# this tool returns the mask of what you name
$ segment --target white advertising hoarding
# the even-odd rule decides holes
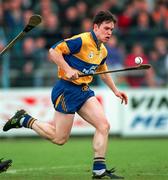
[[[24,109],[34,117],[41,121],[47,121],[45,122],[51,121],[54,113],[54,109],[51,102],[50,97],[51,89],[14,89],[12,90],[1,90],[0,93],[0,136],[27,135],[33,135],[35,134],[32,130],[23,128],[17,130],[13,129],[7,132],[2,132],[2,128],[5,123],[16,111],[20,109]],[[111,133],[115,134],[119,134],[121,126],[120,125],[119,114],[119,110],[118,105],[119,107],[119,101],[113,94],[109,89],[95,89],[96,95],[97,98],[102,105],[109,120],[112,128],[111,129]],[[72,134],[93,134],[94,130],[94,128],[89,124],[83,120],[80,116],[76,115],[75,118],[72,130]]]
[[[110,123],[111,127],[110,134],[120,134],[124,136],[168,136],[168,91],[165,89],[138,89],[128,90],[124,91],[128,94],[129,101],[127,106],[121,104],[119,99],[115,97],[113,93],[107,88],[99,88],[95,89],[96,96],[99,101],[102,105],[104,109],[106,115]],[[50,95],[51,89],[17,89],[13,90],[4,91],[0,90],[0,136],[12,136],[35,135],[34,131],[27,129],[23,128],[15,130],[11,130],[8,132],[3,132],[2,128],[6,121],[19,109],[24,109],[33,116],[39,120],[49,122],[52,118],[54,113],[54,109],[50,99]],[[76,114],[72,130],[72,134],[82,135],[89,134],[93,134],[95,130],[93,127]]]

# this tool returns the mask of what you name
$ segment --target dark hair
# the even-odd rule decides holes
[[[117,20],[116,19],[114,15],[109,11],[101,11],[97,13],[93,19],[93,24],[99,24],[97,25],[103,24],[101,23],[105,21],[114,22],[114,24],[115,24]]]

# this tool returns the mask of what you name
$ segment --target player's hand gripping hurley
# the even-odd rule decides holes
[[[142,65],[134,66],[130,67],[121,69],[113,70],[104,71],[92,73],[86,74],[79,74],[79,77],[91,76],[103,74],[109,73],[113,73],[125,71],[138,70],[146,70],[152,67],[151,66],[150,64],[140,64]]]
[[[30,31],[39,24],[41,23],[41,19],[42,19],[40,15],[36,15],[36,14],[32,16],[31,16],[28,23],[25,27],[24,30],[19,33],[12,41],[8,43],[8,45],[4,47],[4,48],[0,53],[0,55],[2,55],[9,49],[14,46],[15,42],[18,40],[23,38],[26,34],[27,33]]]

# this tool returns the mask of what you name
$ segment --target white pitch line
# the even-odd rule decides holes
[[[80,166],[82,165],[74,165],[72,166],[61,166],[55,167],[57,166],[49,167],[40,167],[34,168],[18,169],[12,169],[7,171],[6,173],[13,174],[20,173],[35,171],[53,170],[66,169],[74,169],[72,168],[78,169],[76,168],[80,169],[82,168],[84,169],[89,167],[86,165]],[[163,174],[163,173],[158,174],[160,173],[154,174],[156,173],[152,173],[148,172],[150,173],[144,173],[130,174],[128,175],[135,176],[138,174],[140,176],[168,176],[168,173]],[[73,172],[69,171],[68,174],[81,174],[81,172],[77,173],[79,172]],[[53,173],[56,174],[56,171]],[[58,174],[60,174],[59,171]],[[84,173],[86,173],[85,171]]]
[[[61,166],[55,167],[57,166],[49,167],[39,167],[33,168],[19,169],[12,169],[7,171],[6,173],[14,174],[19,173],[21,173],[29,171],[29,172],[32,171],[39,171],[50,170],[65,169],[69,169],[76,168],[74,169],[79,168],[85,168],[89,167],[85,165],[83,166],[76,165],[72,166]]]

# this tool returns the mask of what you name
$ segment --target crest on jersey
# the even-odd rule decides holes
[[[94,52],[92,51],[88,54],[88,58],[93,58],[94,54]]]

